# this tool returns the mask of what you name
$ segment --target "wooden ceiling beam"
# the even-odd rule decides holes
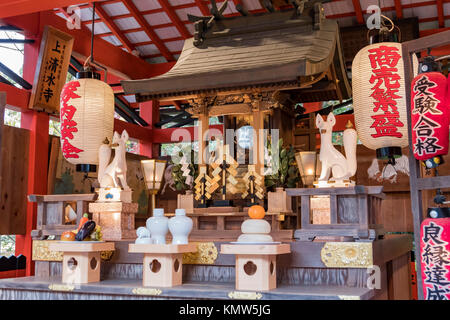
[[[122,32],[118,27],[107,14],[101,6],[102,5],[98,5],[95,9],[96,9],[96,13],[110,30],[124,46],[131,54],[134,50],[136,50],[134,46],[130,41]]]
[[[437,0],[436,2],[438,17],[439,28],[443,28],[445,27],[444,10],[443,4],[443,0]]]
[[[195,3],[199,8],[203,16],[211,16],[210,11],[207,5],[201,0],[195,0]]]
[[[147,21],[131,0],[123,0],[124,5],[126,6],[128,10],[134,17],[141,26],[147,35],[154,43],[165,58],[170,62],[175,60],[175,59],[163,42],[159,37],[154,31]]]
[[[135,42],[134,45],[136,46],[140,46],[154,44],[154,42],[152,41],[146,41],[142,42]],[[175,37],[173,38],[169,38],[163,39],[164,42],[179,41],[185,39],[182,37]]]
[[[174,9],[167,0],[158,0],[158,2],[162,7],[173,23],[178,31],[184,39],[187,39],[191,37],[191,35],[189,31],[188,31],[186,27],[177,14],[174,10]]]
[[[396,14],[397,19],[403,19],[403,12],[402,7],[401,0],[394,0],[395,4],[395,8]]]
[[[352,1],[354,8],[358,24],[363,24],[364,22],[363,11],[362,13],[361,5],[359,0],[352,0]]]
[[[160,54],[145,55],[141,56],[142,59],[146,59],[153,58],[161,57],[163,55],[159,53]],[[170,52],[175,55],[177,54],[181,54],[181,51],[173,51],[175,52]]]

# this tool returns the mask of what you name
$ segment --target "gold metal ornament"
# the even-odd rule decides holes
[[[321,251],[321,260],[327,267],[334,268],[366,268],[373,265],[373,258],[372,243],[366,242],[326,242]]]

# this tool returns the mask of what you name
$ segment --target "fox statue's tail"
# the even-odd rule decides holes
[[[353,176],[356,172],[357,166],[356,153],[357,137],[357,133],[355,129],[351,128],[347,128],[344,132],[343,135],[343,139],[345,154],[350,175],[349,177]]]
[[[108,143],[103,143],[99,148],[99,152],[98,157],[99,155],[98,179],[100,186],[103,187],[102,182],[103,177],[110,160],[111,154],[111,148]]]

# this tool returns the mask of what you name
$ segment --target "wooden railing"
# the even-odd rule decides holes
[[[8,257],[4,256],[0,256],[0,279],[8,278],[25,277],[26,261],[26,257],[22,255],[16,256],[12,255]]]

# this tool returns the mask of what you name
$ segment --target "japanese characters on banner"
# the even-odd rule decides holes
[[[360,140],[367,147],[374,150],[387,147],[408,147],[408,135],[405,92],[404,71],[401,43],[386,42],[369,45],[359,51],[353,60],[352,69],[352,80],[354,112],[357,132]],[[418,59],[414,56],[416,65]]]
[[[73,43],[73,37],[63,32],[49,26],[46,26],[43,34],[32,92],[29,107],[31,109],[42,111],[52,114],[59,114],[60,93],[66,81],[67,73],[69,66]]]
[[[440,155],[444,155],[448,153],[449,140],[450,102],[446,96],[447,86],[447,80],[445,76],[438,72],[421,73],[412,81],[411,88],[411,123],[413,150],[415,158],[419,160],[426,160]]]
[[[67,161],[73,164],[98,164],[98,156],[99,148],[107,137],[110,142],[113,134],[114,118],[114,96],[112,88],[104,82],[96,79],[86,78],[88,79],[80,79],[68,82],[64,87],[61,93],[61,108],[60,112],[61,134],[61,147],[63,155]]]
[[[450,300],[450,218],[444,218],[432,219],[428,218],[423,221],[421,227],[420,259],[422,274],[423,292],[425,300]]]

